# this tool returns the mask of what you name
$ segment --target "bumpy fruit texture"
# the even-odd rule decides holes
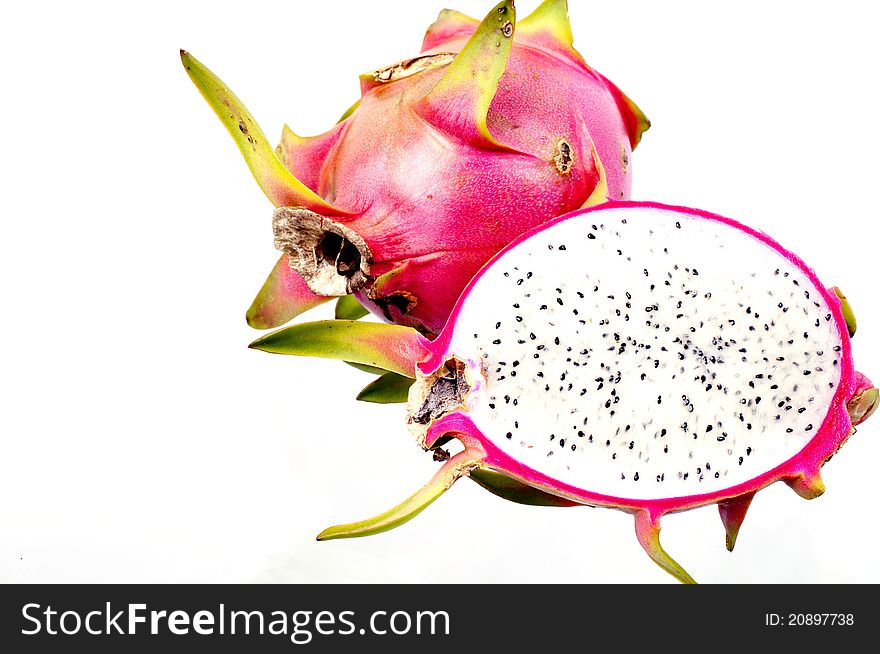
[[[637,539],[654,561],[684,583],[694,579],[660,547],[659,528],[665,514],[717,503],[730,550],[756,491],[783,480],[805,499],[824,492],[819,469],[878,405],[878,390],[853,367],[849,336],[856,326],[849,304],[836,288],[826,289],[801,260],[764,235],[725,218],[695,210],[648,203],[614,202],[563,216],[518,239],[483,268],[465,290],[445,328],[433,342],[404,327],[346,321],[309,323],[280,330],[254,343],[252,347],[273,352],[346,358],[414,378],[408,401],[408,424],[421,446],[445,461],[433,479],[407,501],[374,519],[328,529],[319,538],[352,537],[384,531],[413,517],[465,474],[500,495],[528,503],[602,506],[630,512],[635,518]],[[457,439],[461,450],[447,458],[443,445]]]
[[[280,145],[274,152],[250,114],[224,84],[189,54],[182,54],[186,70],[235,138],[256,179],[277,208],[273,216],[276,247],[284,252],[248,313],[248,323],[257,328],[275,327],[327,298],[351,294],[384,320],[416,327],[425,334],[439,333],[462,289],[482,264],[521,233],[567,211],[613,199],[630,197],[631,180],[630,155],[649,121],[623,93],[589,66],[573,48],[565,0],[547,0],[518,25],[512,0],[499,3],[482,22],[446,9],[425,35],[422,55],[361,76],[362,98],[333,129],[322,135],[304,139],[285,127]]]

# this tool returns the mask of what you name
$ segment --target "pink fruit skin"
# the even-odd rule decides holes
[[[515,33],[508,62],[489,110],[486,124],[497,141],[517,152],[490,149],[455,139],[455,135],[434,128],[412,106],[428,93],[447,70],[445,66],[386,84],[367,84],[357,110],[326,135],[281,147],[281,160],[303,183],[349,216],[330,217],[358,233],[372,251],[371,277],[397,270],[401,271],[371,291],[359,291],[356,296],[369,310],[386,319],[435,334],[442,328],[460,292],[480,266],[522,232],[584,205],[602,181],[592,156],[593,148],[603,164],[609,197],[628,198],[631,187],[630,156],[638,134],[634,113],[615,86],[590,69],[573,50],[565,54]],[[425,45],[427,54],[461,51],[476,27],[476,22],[450,35],[429,33]],[[562,175],[553,164],[554,151],[562,138],[570,145],[575,157],[570,171]],[[415,299],[416,303],[404,315],[395,306],[380,306],[373,298],[397,295]]]
[[[639,139],[636,120],[618,88],[606,78],[594,70],[572,51],[566,54],[550,47],[557,44],[535,42],[527,37],[514,44],[505,77],[490,108],[489,125],[493,133],[504,133],[505,123],[493,124],[491,118],[501,116],[520,127],[511,136],[526,137],[530,134],[540,133],[545,125],[568,125],[573,117],[581,120],[595,147],[606,173],[609,198],[619,200],[631,197],[632,177],[630,163],[632,151]],[[452,34],[448,41],[427,37],[423,46],[423,53],[457,52],[463,47],[473,30]],[[539,111],[522,101],[522,90],[516,86],[527,79],[530,92],[540,105]],[[540,102],[542,98],[565,98],[565,102]],[[527,145],[510,142],[518,149]],[[571,107],[577,107],[573,115]]]
[[[732,220],[713,214],[693,209],[648,202],[616,202],[585,210],[581,214],[616,207],[645,207],[676,211],[723,223],[748,234],[779,252],[806,275],[831,308],[836,327],[841,336],[842,348],[840,353],[841,379],[823,423],[812,440],[794,457],[748,482],[712,493],[655,500],[641,500],[603,495],[562,483],[522,464],[501,451],[485,438],[464,412],[452,413],[433,423],[426,434],[425,446],[430,448],[442,436],[453,433],[465,444],[475,446],[485,451],[485,462],[489,468],[501,471],[528,484],[544,489],[579,503],[620,509],[634,513],[646,513],[646,524],[657,524],[662,515],[749,495],[776,481],[784,480],[803,497],[814,497],[823,491],[819,474],[820,467],[836,452],[852,432],[852,423],[847,412],[847,403],[855,394],[872,386],[867,378],[854,370],[848,330],[836,295],[825,288],[803,261],[767,236]],[[428,345],[432,355],[417,365],[427,375],[443,364],[449,355],[448,350],[457,316],[471,289],[481,275],[477,275],[469,284],[453,311],[448,324],[440,335]],[[513,247],[534,233],[570,217],[563,216],[515,239],[509,247]]]
[[[854,394],[856,395],[875,386],[864,374],[857,371],[854,374],[853,382]]]

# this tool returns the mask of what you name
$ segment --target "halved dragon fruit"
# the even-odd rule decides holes
[[[426,333],[438,333],[462,289],[482,264],[521,233],[565,212],[613,198],[629,198],[631,182],[630,154],[649,123],[635,105],[608,80],[588,66],[574,49],[565,0],[547,0],[517,25],[512,0],[498,3],[482,22],[445,9],[425,35],[422,55],[361,76],[361,101],[332,129],[323,135],[303,139],[285,127],[276,153],[248,111],[218,78],[188,53],[180,53],[187,72],[234,137],[258,183],[277,208],[273,216],[276,247],[284,252],[247,314],[248,322],[257,329],[275,327],[330,297],[354,293],[365,306],[388,321],[414,326]]]
[[[660,520],[665,514],[717,503],[731,550],[754,493],[780,479],[808,500],[824,492],[819,469],[877,406],[878,390],[853,368],[850,339],[855,323],[847,301],[836,289],[826,289],[803,262],[768,237],[731,220],[697,210],[649,203],[616,202],[563,216],[521,237],[484,267],[464,291],[442,333],[432,342],[405,326],[349,321],[325,321],[292,326],[259,339],[251,347],[272,352],[342,358],[416,378],[409,392],[408,423],[420,445],[445,462],[430,482],[402,504],[372,519],[328,529],[318,539],[362,536],[384,531],[412,518],[463,476],[470,475],[497,493],[533,503],[603,506],[634,514],[637,538],[652,559],[682,582],[694,581],[659,545]],[[463,448],[450,457],[442,446],[455,439]]]

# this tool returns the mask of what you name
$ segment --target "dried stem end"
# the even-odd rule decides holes
[[[273,228],[276,248],[288,254],[290,267],[303,277],[312,292],[327,296],[342,296],[356,292],[369,284],[372,280],[369,274],[372,256],[369,246],[357,233],[341,224],[304,208],[288,207],[278,207],[273,214]]]

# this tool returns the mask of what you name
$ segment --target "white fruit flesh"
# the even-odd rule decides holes
[[[703,217],[656,208],[620,207],[559,222],[504,253],[474,284],[457,318],[448,352],[464,361],[481,362],[486,383],[474,385],[467,399],[469,414],[480,431],[501,450],[537,471],[574,487],[618,498],[655,499],[712,493],[754,479],[793,457],[819,432],[840,379],[841,335],[825,297],[801,267],[768,244],[731,225]]]

